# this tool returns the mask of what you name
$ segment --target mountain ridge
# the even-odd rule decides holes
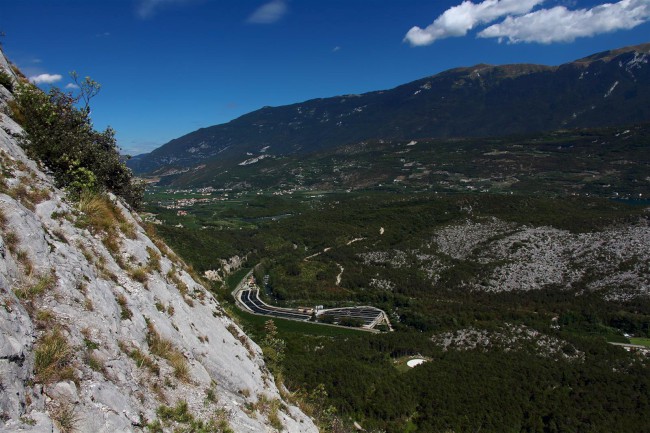
[[[489,136],[524,133],[566,128],[604,126],[644,121],[650,118],[650,84],[650,70],[647,66],[650,43],[597,53],[559,66],[520,64],[494,66],[485,64],[451,69],[389,89],[360,94],[320,98],[278,107],[264,107],[224,124],[203,128],[175,139],[149,153],[132,158],[127,164],[137,173],[159,173],[169,168],[190,168],[209,161],[221,161],[224,169],[249,157],[266,154],[281,155],[306,153],[372,139],[409,139]]]

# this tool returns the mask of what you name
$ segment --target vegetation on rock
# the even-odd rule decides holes
[[[40,161],[52,172],[59,187],[67,188],[73,196],[78,197],[83,190],[100,191],[109,191],[121,197],[134,208],[140,207],[143,194],[143,185],[133,175],[121,159],[115,137],[115,131],[109,127],[103,132],[96,131],[93,127],[88,106],[88,95],[83,93],[86,106],[80,109],[75,106],[79,99],[54,87],[46,93],[31,84],[21,83],[15,91],[17,104],[14,104],[13,116],[23,127],[26,133],[22,145],[30,157]],[[91,87],[87,92],[93,92]]]

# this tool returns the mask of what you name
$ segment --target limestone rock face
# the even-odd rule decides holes
[[[187,268],[162,242],[147,235],[139,217],[112,198],[121,215],[119,229],[109,237],[85,223],[85,216],[35,163],[27,158],[17,141],[23,130],[3,112],[0,116],[0,192],[0,239],[0,430],[4,432],[28,431],[131,432],[147,431],[146,425],[158,421],[165,432],[184,425],[165,418],[160,406],[184,408],[194,421],[213,422],[223,430],[228,424],[235,432],[263,432],[279,430],[290,432],[317,432],[314,423],[296,407],[284,401],[263,361],[260,348],[231,321],[211,294],[187,272]],[[12,94],[0,84],[0,112]],[[0,68],[7,70],[8,63],[0,51]]]

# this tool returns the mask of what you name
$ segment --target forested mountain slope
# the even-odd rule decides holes
[[[650,120],[650,67],[648,63],[650,43],[601,53],[558,66],[516,64],[503,66],[481,65],[453,69],[388,90],[312,100],[281,107],[266,107],[224,124],[201,129],[173,140],[148,154],[140,155],[130,160],[129,166],[139,173],[164,173],[174,169],[184,169],[212,161],[222,169],[257,159],[296,153],[307,153],[373,139],[408,140],[424,138],[493,136],[570,128],[629,124]]]

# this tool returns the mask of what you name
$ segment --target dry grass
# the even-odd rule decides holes
[[[117,276],[108,269],[107,262],[104,256],[98,254],[97,259],[94,263],[102,278],[113,281],[117,283],[118,281]]]
[[[189,381],[190,375],[189,365],[184,355],[178,350],[174,349],[169,355],[168,360],[174,371],[174,376],[178,379],[186,382]]]
[[[50,199],[51,198],[51,194],[49,190],[42,188],[33,187],[28,191],[28,199],[35,205]]]
[[[69,380],[74,379],[74,372],[72,367],[73,351],[67,340],[59,328],[54,328],[40,337],[36,343],[34,353],[34,371],[37,381],[47,384],[64,380]]]
[[[245,334],[240,334],[237,326],[231,323],[227,326],[227,330],[245,347],[247,349],[248,353],[251,358],[255,356],[255,352]]]
[[[152,323],[148,321],[147,325],[148,329],[147,340],[151,353],[162,358],[167,359],[174,370],[174,375],[178,380],[189,381],[189,366],[185,357],[178,349],[176,349],[171,341],[162,337],[156,330]]]
[[[172,252],[165,243],[158,235],[153,224],[149,223],[144,225],[145,232],[152,241],[157,248],[164,254],[171,257]]]
[[[62,433],[73,433],[78,431],[77,426],[81,419],[80,415],[76,412],[76,408],[73,404],[66,402],[56,404],[50,411],[50,415],[61,432]]]
[[[38,188],[32,185],[28,185],[23,176],[19,184],[7,190],[7,194],[22,204],[28,209],[33,211],[36,205],[50,198],[50,192],[47,190]]]
[[[42,330],[51,329],[54,322],[55,317],[53,313],[49,310],[42,309],[37,311],[33,315],[35,325],[37,329]]]
[[[18,236],[15,232],[11,231],[8,232],[4,234],[4,242],[8,250],[13,254],[15,254],[16,250],[16,246],[18,245],[19,240]]]
[[[191,308],[194,304],[189,294],[189,289],[187,285],[182,281],[177,272],[176,268],[172,266],[172,268],[168,271],[167,276],[168,280],[175,285],[182,296],[184,300]]]
[[[280,400],[276,399],[270,399],[266,394],[258,395],[258,400],[252,405],[252,409],[266,415],[270,425],[277,430],[281,431],[284,427],[279,416],[279,411],[281,404]]]
[[[23,272],[28,275],[31,275],[33,272],[33,264],[31,260],[27,251],[21,249],[16,252],[16,260],[21,264],[23,268]]]
[[[126,297],[122,294],[118,294],[115,299],[116,299],[116,301],[120,307],[121,311],[121,319],[124,320],[131,319],[133,315],[130,309],[129,309]]]
[[[80,196],[77,207],[83,214],[78,221],[82,226],[88,228],[91,232],[98,233],[113,234],[116,229],[116,225],[118,221],[118,213],[119,211],[107,196],[87,191],[83,191]]]
[[[22,204],[27,208],[34,211],[34,204],[28,200],[29,193],[27,188],[25,184],[22,182],[7,190],[7,194],[11,197],[18,201]]]
[[[19,288],[14,291],[17,297],[20,299],[32,301],[47,291],[53,289],[56,285],[57,280],[56,276],[54,272],[52,272],[41,275],[34,284]]]
[[[126,237],[132,240],[138,239],[137,238],[137,230],[136,230],[134,225],[129,222],[125,220],[123,220],[119,222],[119,228]]]
[[[160,272],[161,270],[161,266],[160,259],[161,261],[161,256],[157,251],[150,247],[146,248],[149,258],[147,266],[148,267],[150,271],[154,271]]]
[[[125,268],[119,255],[121,245],[120,232],[130,239],[137,239],[137,232],[134,226],[126,220],[124,215],[117,205],[113,203],[107,195],[84,191],[80,195],[77,207],[82,214],[77,220],[77,226],[89,229],[92,233],[100,236],[104,245],[117,260],[121,267]]]
[[[66,237],[63,231],[59,229],[53,229],[51,235],[58,240],[63,243],[68,244],[69,242]]]
[[[108,234],[103,237],[102,242],[109,252],[115,257],[118,264],[121,268],[125,268],[126,266],[124,262],[119,254],[120,253],[121,243],[120,238],[112,234]]]
[[[90,263],[94,262],[94,257],[88,249],[81,241],[77,241],[77,243],[76,244],[78,248],[82,253],[85,259]]]
[[[101,373],[106,375],[107,371],[105,365],[101,358],[100,358],[95,354],[90,351],[87,351],[85,359],[86,364],[93,370]]]
[[[148,278],[148,268],[143,266],[138,266],[140,267],[133,268],[129,270],[129,274],[132,279],[138,282],[143,283],[147,282]]]
[[[3,209],[0,209],[0,229],[5,230],[7,225],[7,223],[8,221]]]
[[[156,362],[150,357],[139,349],[129,347],[125,342],[119,341],[118,345],[122,351],[128,355],[135,362],[137,367],[140,368],[145,367],[152,373],[157,376],[160,374],[160,369]]]

